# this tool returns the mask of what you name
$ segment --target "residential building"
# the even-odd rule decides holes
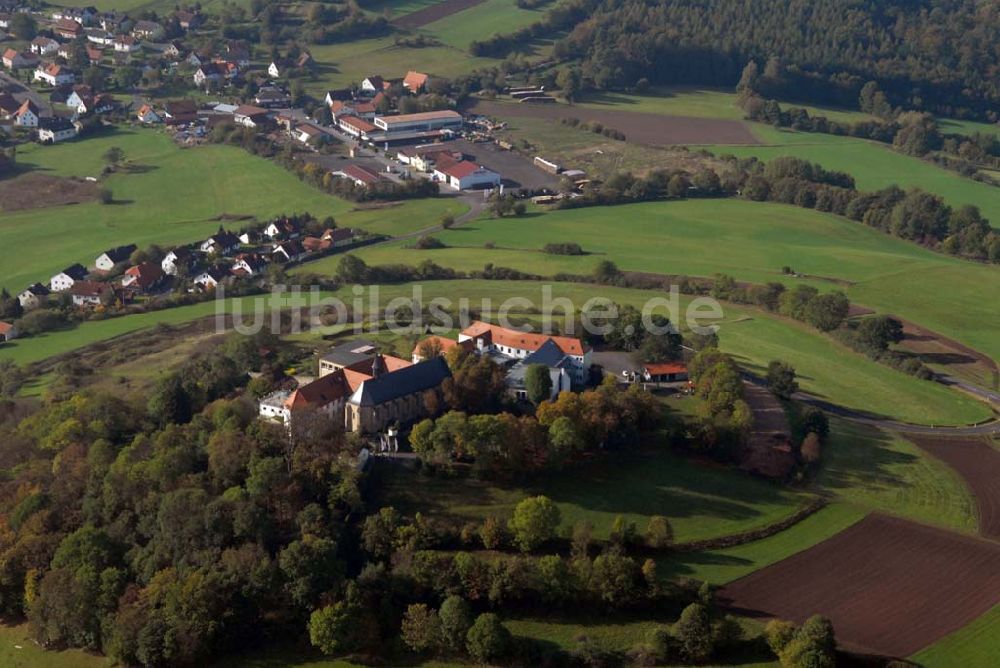
[[[195,29],[201,26],[203,22],[203,18],[200,13],[181,10],[176,12],[174,16],[177,20],[179,27],[186,31]]]
[[[55,54],[59,48],[59,42],[48,37],[41,36],[37,36],[30,42],[30,49],[32,53],[42,56],[47,56]]]
[[[147,20],[138,20],[133,27],[131,33],[135,38],[151,41],[155,41],[161,38],[165,32],[163,26],[156,22]]]
[[[40,142],[47,143],[55,143],[76,137],[78,133],[77,125],[65,118],[55,117],[39,118],[38,125],[38,137]]]
[[[236,250],[240,245],[240,241],[237,236],[220,228],[219,232],[210,237],[201,244],[199,249],[202,253],[220,255],[226,255]]]
[[[250,105],[240,105],[234,113],[234,122],[245,127],[252,128],[267,124],[270,120],[270,112],[266,109]]]
[[[109,94],[101,94],[92,98],[84,98],[76,108],[78,114],[84,114],[93,113],[97,114],[104,113],[114,110],[117,104],[113,96]]]
[[[306,251],[301,242],[294,240],[290,240],[275,244],[272,251],[272,256],[277,260],[283,262],[292,262],[299,261],[307,255]]]
[[[34,80],[39,81],[43,81],[51,86],[58,86],[68,84],[72,84],[75,80],[75,74],[64,66],[53,63],[46,66],[39,65],[34,74]]]
[[[228,69],[225,64],[213,62],[207,62],[199,65],[193,76],[194,84],[199,87],[205,87],[219,84],[228,77]],[[195,53],[191,55],[195,58]]]
[[[14,125],[22,127],[37,127],[39,119],[39,111],[37,106],[30,99],[26,99],[19,108],[14,117]]]
[[[301,143],[306,145],[313,146],[318,144],[324,140],[328,135],[323,129],[311,123],[301,123],[296,126],[292,134],[295,139]]]
[[[44,285],[40,283],[34,283],[19,294],[18,299],[21,306],[25,311],[39,307],[44,303],[50,293],[49,289]]]
[[[140,123],[147,124],[157,124],[162,122],[163,120],[162,116],[149,104],[143,104],[138,111],[136,115]]]
[[[161,262],[161,268],[164,273],[171,276],[177,275],[179,272],[186,273],[194,266],[195,262],[194,255],[190,248],[184,247],[179,247],[170,251],[166,254]]]
[[[114,38],[112,44],[113,48],[116,53],[132,53],[140,49],[140,44],[137,38],[130,35],[119,35]]]
[[[162,282],[165,275],[160,266],[151,262],[146,262],[131,267],[126,271],[122,281],[122,288],[128,288],[143,293],[148,292]]]
[[[76,20],[64,18],[56,20],[52,27],[53,31],[59,36],[69,40],[74,40],[83,35],[83,26]]]
[[[0,120],[8,120],[13,119],[14,116],[18,111],[22,103],[17,101],[10,93],[4,90],[0,90]]]
[[[273,241],[280,239],[294,239],[301,236],[301,226],[296,222],[287,218],[283,218],[271,222],[264,230],[264,235],[269,239]]]
[[[258,275],[266,271],[268,263],[266,259],[260,255],[255,253],[243,253],[237,256],[231,270],[233,274],[239,277],[250,277]]]
[[[117,264],[127,262],[133,253],[137,250],[137,246],[133,244],[129,244],[113,248],[106,251],[96,258],[95,265],[98,270],[106,272],[112,271]]]
[[[51,278],[49,287],[52,292],[62,292],[71,288],[75,283],[86,279],[88,272],[81,264],[73,264]]]
[[[291,106],[291,98],[289,94],[280,88],[273,86],[265,86],[260,88],[254,98],[255,105],[265,108],[284,108]]]
[[[213,290],[227,277],[227,272],[219,268],[213,267],[198,275],[193,280],[194,284],[205,290]]]
[[[39,62],[39,57],[35,54],[28,52],[24,52],[11,48],[4,49],[2,60],[5,67],[10,70],[25,69],[35,67]]]
[[[578,338],[525,332],[476,321],[458,335],[458,342],[471,341],[477,353],[494,355],[511,360],[528,360],[533,354],[540,353],[541,357],[536,357],[537,363],[545,363],[552,368],[566,368],[575,384],[584,384],[588,381],[591,364],[591,349]]]
[[[65,101],[65,105],[72,107],[78,107],[83,103],[85,98],[90,98],[93,96],[93,92],[90,86],[80,84],[73,87],[72,91]]]
[[[111,298],[113,290],[110,284],[96,281],[81,280],[75,282],[68,290],[74,305],[80,307],[89,307],[101,305]]]
[[[17,338],[18,332],[14,324],[6,322],[0,321],[0,342],[8,342]]]
[[[458,190],[489,188],[499,187],[503,179],[500,174],[470,161],[463,160],[456,163],[435,166],[434,174],[437,179]]]
[[[427,83],[429,78],[427,74],[414,71],[408,71],[403,80],[403,87],[413,93],[418,93],[423,91]]]
[[[384,90],[386,86],[385,82],[382,76],[378,75],[372,75],[362,80],[361,85],[361,91],[374,94],[375,93]]]
[[[353,116],[339,116],[336,121],[339,128],[346,133],[358,138],[363,139],[367,138],[369,134],[377,130],[376,126],[360,118]]]
[[[172,125],[183,123],[189,123],[197,120],[198,105],[194,100],[188,99],[182,99],[166,102],[164,106],[164,119],[167,124]]]

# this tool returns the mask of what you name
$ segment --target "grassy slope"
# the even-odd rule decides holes
[[[806,495],[788,490],[727,469],[695,463],[664,452],[656,455],[638,458],[626,455],[613,464],[603,463],[573,470],[565,475],[555,475],[530,486],[502,486],[469,478],[414,479],[412,474],[394,474],[386,478],[382,502],[409,514],[419,511],[433,517],[447,516],[460,523],[466,521],[480,522],[488,516],[511,517],[515,504],[529,496],[543,494],[551,498],[560,506],[565,531],[581,520],[593,524],[595,538],[606,539],[616,515],[622,515],[644,532],[650,516],[660,514],[669,518],[677,541],[697,540],[730,534],[770,524],[788,515],[806,501]]]
[[[376,232],[408,231],[435,224],[443,210],[458,211],[459,204],[453,200],[429,200],[408,202],[385,210],[352,212],[353,205],[308,186],[275,164],[234,147],[208,146],[192,149],[179,149],[167,135],[149,130],[122,129],[99,137],[49,147],[29,146],[18,152],[19,163],[59,176],[99,176],[103,163],[101,156],[110,146],[120,146],[138,171],[113,175],[106,182],[118,203],[111,205],[91,203],[0,214],[0,284],[16,292],[32,281],[44,281],[67,265],[78,261],[89,267],[104,248],[125,243],[143,245],[193,242],[218,228],[220,214],[247,215],[263,218],[283,213],[309,212],[321,218],[332,214],[341,225],[355,225]]]
[[[668,202],[550,212],[523,219],[486,220],[436,235],[454,248],[431,251],[401,251],[392,245],[366,249],[360,255],[371,263],[416,262],[429,257],[440,263],[462,269],[481,269],[486,262],[540,273],[571,272],[588,274],[601,259],[613,259],[622,269],[708,277],[721,271],[750,282],[795,281],[779,274],[785,264],[804,274],[852,283],[843,287],[853,301],[904,317],[952,337],[995,358],[1000,358],[1000,315],[988,298],[1000,291],[1000,269],[941,255],[836,216],[789,206],[731,200]],[[546,255],[539,252],[546,242],[577,241],[590,255],[575,257]],[[339,260],[332,258],[304,267],[306,271],[331,272]],[[838,286],[827,281],[816,281],[816,286],[827,289]],[[483,248],[486,241],[496,243],[496,249]]]
[[[893,434],[858,425],[841,419],[833,418],[831,437],[824,449],[822,468],[814,483],[814,487],[856,506],[902,516],[921,522],[933,524],[960,531],[975,532],[977,528],[976,508],[972,495],[953,470],[904,439]]]
[[[26,624],[15,626],[0,625],[0,666],[7,668],[96,668],[109,665],[104,657],[92,655],[79,650],[49,651],[44,650],[31,639]]]
[[[666,577],[692,577],[719,585],[727,583],[794,554],[831,537],[863,518],[866,512],[848,504],[832,504],[779,534],[762,540],[731,548],[696,553],[676,555],[658,560],[659,572]]]
[[[734,307],[728,307],[719,333],[723,347],[752,368],[764,368],[771,359],[785,359],[797,368],[803,387],[836,403],[915,422],[945,424],[975,422],[989,415],[982,404],[937,384],[918,380],[855,354],[801,324]],[[74,330],[52,333],[39,338],[16,341],[0,350],[0,358],[10,358],[21,364],[32,362],[94,342],[163,322],[178,323],[215,313],[215,304],[207,303],[160,312],[86,323]],[[472,306],[478,308],[482,298],[492,298],[494,309],[509,297],[528,297],[537,305],[544,303],[540,284],[528,282],[443,281],[422,283],[424,303],[436,297],[448,297],[456,307],[460,298],[470,299]],[[552,292],[555,297],[567,296],[579,308],[596,293],[594,286],[554,284]],[[649,292],[602,287],[599,294],[622,303],[643,304],[653,295]],[[381,286],[380,291],[383,302],[398,296],[412,296],[412,286]],[[354,297],[344,290],[345,301]],[[686,308],[687,300],[682,300],[681,309]]]

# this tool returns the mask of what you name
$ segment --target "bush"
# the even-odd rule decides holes
[[[543,251],[547,254],[576,256],[583,255],[584,252],[580,245],[576,243],[548,243],[543,247]]]
[[[479,616],[469,630],[466,637],[466,648],[472,658],[481,663],[492,663],[503,657],[509,650],[512,638],[510,633],[502,624],[495,613],[484,613]]]
[[[421,236],[414,245],[414,248],[421,250],[441,249],[446,247],[446,244],[436,237],[428,236]]]
[[[523,551],[528,552],[550,540],[554,537],[561,520],[561,515],[557,506],[548,498],[544,496],[537,496],[524,499],[516,507],[510,525],[516,542]]]

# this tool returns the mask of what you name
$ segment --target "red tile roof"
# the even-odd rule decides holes
[[[687,366],[683,363],[655,363],[651,364],[645,364],[644,369],[651,375],[661,375],[687,373]]]
[[[538,350],[548,340],[553,340],[563,353],[569,355],[583,355],[585,351],[585,346],[579,338],[528,333],[501,327],[480,321],[476,321],[461,333],[472,338],[483,338],[495,345],[533,351]]]

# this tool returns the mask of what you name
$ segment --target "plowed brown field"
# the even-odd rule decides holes
[[[815,613],[831,618],[840,645],[849,650],[904,658],[969,623],[1000,601],[1000,544],[875,513],[837,535],[813,547],[734,582],[722,589],[719,597],[740,614],[788,619],[801,622]]]

